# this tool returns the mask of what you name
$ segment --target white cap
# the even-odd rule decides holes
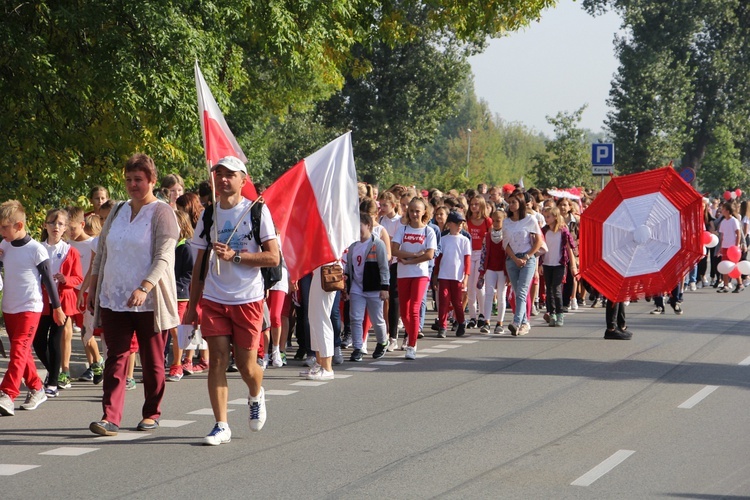
[[[226,156],[218,161],[212,168],[213,171],[219,166],[223,166],[231,171],[241,172],[247,175],[247,171],[244,163],[238,158],[234,156]]]

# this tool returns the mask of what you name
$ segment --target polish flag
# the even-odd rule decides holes
[[[202,136],[209,169],[222,158],[228,156],[234,156],[240,159],[243,163],[247,163],[247,159],[228,126],[208,86],[196,60],[195,67],[195,76]],[[249,178],[242,191],[243,196],[252,200],[257,199],[258,194]]]
[[[264,191],[263,196],[281,236],[283,254],[292,280],[297,280],[320,266],[339,260],[348,246],[359,238],[359,219],[357,183],[350,131],[299,162]]]

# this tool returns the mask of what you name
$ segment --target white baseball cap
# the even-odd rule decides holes
[[[213,171],[219,166],[223,166],[231,171],[241,172],[247,175],[247,171],[244,163],[238,158],[234,156],[226,156],[218,161],[212,168]]]

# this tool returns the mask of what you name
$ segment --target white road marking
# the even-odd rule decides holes
[[[379,370],[379,368],[363,367],[350,367],[352,368],[347,368],[346,371],[367,372],[373,372]]]
[[[369,364],[372,364],[370,365],[387,366],[392,366],[396,365],[401,364],[404,362],[402,361],[387,361],[384,360],[380,361],[375,361]]]
[[[189,420],[159,420],[160,427],[169,428],[176,428],[191,424],[196,422],[195,421]]]
[[[635,453],[635,451],[629,450],[618,450],[614,454],[574,481],[570,485],[581,486],[589,486],[597,480],[612,470],[618,465]]]
[[[38,465],[32,465],[10,464],[0,464],[0,476],[9,476],[13,475],[30,470],[41,466]]]
[[[212,408],[205,408],[197,410],[186,413],[189,415],[209,415],[213,416],[213,412]],[[226,411],[230,412],[235,411],[234,409],[229,409]]]
[[[422,349],[418,350],[418,355],[425,354],[433,354],[442,353],[446,351],[446,349],[424,348],[426,349]]]
[[[311,387],[316,387],[320,386],[325,385],[329,382],[326,381],[301,381],[297,382],[290,384],[294,386]]]
[[[750,366],[750,356],[749,356],[743,360],[739,363],[739,366]]]
[[[95,451],[99,450],[100,448],[73,447],[72,447],[62,447],[54,449],[48,451],[39,453],[39,455],[67,456],[78,456]]]
[[[265,394],[268,396],[287,396],[298,392],[300,391],[288,390],[265,390]]]
[[[96,441],[105,441],[109,442],[116,441],[130,441],[138,439],[143,437],[147,437],[152,435],[151,433],[141,432],[124,432],[120,431],[117,435],[113,436],[101,436],[93,439]]]
[[[476,340],[457,340],[450,342],[453,344],[470,344],[477,343],[480,341]]]
[[[694,395],[690,398],[678,406],[678,408],[689,409],[693,408],[695,406],[717,389],[720,387],[709,385],[699,391]]]
[[[436,349],[453,349],[461,347],[461,345],[447,344],[438,344],[438,345],[431,346]]]

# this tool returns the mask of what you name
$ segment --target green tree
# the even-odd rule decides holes
[[[584,7],[592,14],[613,8],[621,15],[626,34],[615,41],[621,64],[611,92],[610,104],[616,109],[609,116],[608,125],[615,139],[618,152],[618,163],[624,162],[628,170],[635,171],[662,166],[671,159],[680,159],[683,167],[700,169],[716,127],[726,126],[734,141],[747,144],[750,133],[750,83],[747,77],[750,72],[750,2],[738,0],[669,1],[662,0],[584,0]]]
[[[728,127],[721,125],[714,128],[712,137],[707,148],[707,151],[702,163],[702,167],[697,175],[700,186],[703,190],[715,193],[723,192],[728,189],[734,189],[738,187],[746,191],[750,181],[750,176],[747,168],[743,166],[740,156],[740,149],[736,146],[731,132]]]
[[[576,186],[593,187],[589,150],[589,145],[586,140],[587,136],[587,131],[579,127],[583,113],[587,106],[585,105],[571,113],[560,112],[554,117],[547,116],[547,121],[555,128],[555,138],[547,142],[545,152],[534,156],[536,186],[540,188],[566,188]]]

